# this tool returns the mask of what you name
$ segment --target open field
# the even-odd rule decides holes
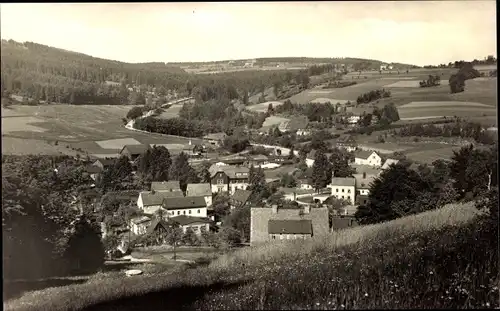
[[[420,84],[421,80],[402,80],[397,82],[389,84],[384,86],[386,88],[393,88],[400,87],[405,88],[409,87],[410,88],[420,88]],[[447,80],[443,80],[439,82],[442,85],[449,85],[449,81]]]
[[[437,118],[445,116],[450,117],[456,116],[461,117],[471,117],[492,116],[496,115],[496,107],[489,106],[481,103],[452,101],[415,101],[398,107],[398,110],[401,120],[408,120],[417,118],[421,119],[426,118]]]
[[[47,141],[65,143],[76,149],[81,149],[83,153],[100,155],[115,154],[123,147],[122,142],[129,143],[129,142],[145,144],[187,144],[190,139],[182,137],[132,131],[124,128],[121,120],[127,113],[131,106],[62,105],[26,106],[13,105],[8,109],[2,108],[2,139],[10,137],[8,148],[12,153],[18,151],[23,154],[30,151],[30,147],[21,141],[25,139],[40,141],[37,145],[45,152],[49,152],[49,146],[43,144]],[[201,139],[191,139],[193,144],[201,143]],[[31,147],[31,153],[39,152]]]
[[[137,310],[147,304],[149,310],[182,309],[250,309],[376,309],[380,308],[399,309],[418,309],[433,306],[437,308],[479,307],[487,302],[492,307],[497,307],[498,299],[495,278],[497,274],[497,253],[484,250],[498,248],[498,242],[488,237],[475,218],[480,213],[472,203],[450,205],[434,210],[375,225],[362,226],[333,232],[327,236],[304,241],[281,241],[242,249],[220,257],[207,266],[171,274],[137,276],[128,278],[95,278],[84,283],[45,289],[25,294],[21,298],[4,302],[4,310]],[[462,288],[475,299],[466,299],[457,288]],[[436,285],[436,291],[428,290],[428,284]]]
[[[276,116],[270,116],[266,118],[263,124],[261,129],[266,129],[275,125],[278,125],[285,121],[289,121],[290,119],[282,117]]]
[[[62,148],[57,148],[53,146],[42,140],[24,139],[8,137],[2,136],[2,140],[1,144],[2,148],[2,154],[12,154],[19,155],[38,154],[61,155],[64,150],[59,150]]]
[[[283,102],[279,101],[268,101],[263,103],[247,106],[247,108],[248,110],[258,112],[266,112],[270,103],[273,107],[275,107],[279,106],[283,104]]]
[[[453,155],[453,151],[458,151],[461,147],[445,145],[441,148],[437,148],[426,150],[421,151],[417,151],[418,149],[417,147],[415,151],[411,150],[406,152],[407,157],[412,160],[423,163],[427,163],[429,164],[436,160],[441,159],[450,159]]]
[[[164,108],[165,111],[161,114],[158,117],[158,118],[167,119],[178,117],[179,117],[179,113],[183,106],[183,104],[175,104],[166,109]]]

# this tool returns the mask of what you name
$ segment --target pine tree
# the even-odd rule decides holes
[[[329,163],[322,149],[316,151],[314,162],[312,169],[311,181],[315,190],[319,193],[319,190],[325,188],[328,183],[329,183],[331,176],[328,176],[328,172],[332,170],[329,169]]]

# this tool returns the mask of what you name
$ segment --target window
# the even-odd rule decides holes
[[[351,191],[352,190],[348,189],[347,193],[351,193]]]
[[[199,210],[198,208],[197,213],[200,214],[200,209]]]
[[[344,198],[343,194],[341,198],[344,199]]]
[[[338,190],[340,189],[336,188],[336,192],[340,192]]]
[[[188,214],[191,214],[191,210],[188,210]]]
[[[180,215],[180,211],[177,211],[177,215]]]
[[[344,189],[342,189],[342,193],[344,193]]]
[[[186,213],[184,210],[183,212],[184,216]]]
[[[222,179],[218,179],[217,182],[217,184],[224,184],[224,180]]]
[[[195,232],[199,231],[200,227],[198,226],[194,226],[192,227],[194,232]]]
[[[272,240],[273,239],[276,239],[276,236],[275,235],[271,235]]]

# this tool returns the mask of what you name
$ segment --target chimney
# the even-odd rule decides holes
[[[366,179],[366,172],[363,172],[363,179]]]
[[[272,206],[272,212],[273,214],[277,214],[278,212],[278,205],[274,204]]]

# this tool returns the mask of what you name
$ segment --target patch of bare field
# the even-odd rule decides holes
[[[141,143],[133,138],[119,138],[121,139],[104,140],[100,141],[96,141],[96,142],[101,148],[106,149],[122,149],[124,145],[140,145]]]
[[[274,125],[278,125],[285,121],[289,121],[291,119],[277,116],[270,116],[268,117],[267,117],[262,126],[262,128],[270,127]]]
[[[490,106],[481,103],[473,102],[448,101],[426,101],[428,102],[420,101],[416,101],[400,106],[399,108],[416,108],[439,107],[450,107],[454,108],[461,107],[459,108],[466,107],[483,107],[490,108]]]
[[[2,140],[1,144],[2,148],[2,154],[28,155],[41,154],[56,155],[60,155],[61,153],[56,146],[51,145],[46,142],[41,140],[29,139],[25,139],[10,137],[2,136]]]
[[[26,116],[28,117],[20,116],[18,117],[2,118],[1,130],[3,134],[8,133],[19,131],[42,132],[46,131],[46,129],[30,124],[33,123],[39,123],[44,121],[36,117]]]

